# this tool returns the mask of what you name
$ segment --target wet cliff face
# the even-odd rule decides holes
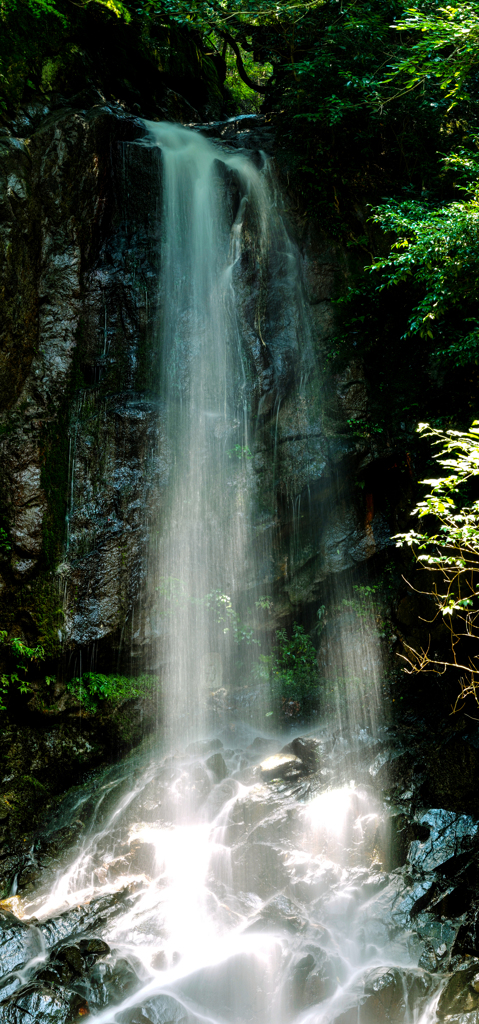
[[[3,482],[0,511],[6,536],[1,549],[2,622],[9,632],[43,644],[51,658],[62,654],[67,676],[89,667],[88,658],[110,666],[113,651],[136,665],[146,665],[158,634],[144,585],[148,566],[147,535],[159,524],[170,463],[159,398],[157,334],[161,171],[160,150],[136,145],[144,133],[142,122],[112,107],[98,106],[86,111],[64,108],[41,119],[28,140],[4,133],[1,139],[2,195],[2,298],[5,310],[0,368],[2,385],[1,452]],[[291,192],[285,215],[300,252],[310,328],[307,354],[297,352],[296,327],[285,306],[281,279],[270,270],[267,299],[263,302],[261,261],[252,244],[243,251],[240,282],[242,334],[249,361],[248,400],[254,425],[253,475],[258,507],[257,533],[272,539],[273,554],[256,585],[275,596],[269,628],[320,600],[327,580],[367,560],[389,543],[390,528],[373,495],[392,458],[388,443],[354,431],[354,421],[368,413],[368,392],[360,362],[351,363],[339,377],[328,375],[324,356],[334,329],[334,299],[349,275],[346,253],[300,214]],[[237,148],[275,153],[275,130],[252,118],[203,129]]]

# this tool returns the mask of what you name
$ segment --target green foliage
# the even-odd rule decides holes
[[[417,553],[417,559],[425,566],[441,570],[445,578],[452,582],[445,595],[439,595],[442,615],[449,615],[465,607],[472,607],[479,596],[476,591],[479,583],[471,590],[469,573],[479,569],[479,500],[468,501],[464,486],[471,478],[479,476],[479,421],[475,421],[468,432],[450,430],[444,431],[433,428],[428,424],[419,424],[418,431],[422,436],[433,438],[434,444],[441,447],[434,457],[437,464],[450,471],[447,475],[422,481],[431,488],[423,500],[417,503],[411,514],[421,519],[425,517],[435,525],[435,532],[425,531],[421,533],[411,531],[396,536],[398,546],[408,545]],[[467,580],[467,597],[459,597],[461,578]]]
[[[355,439],[368,440],[384,432],[384,427],[377,423],[374,423],[365,417],[361,417],[354,420],[348,419],[347,424],[350,433]]]
[[[399,60],[393,63],[385,81],[399,86],[401,92],[413,90],[425,84],[428,79],[435,79],[451,104],[450,109],[461,100],[470,100],[469,89],[471,76],[475,74],[479,61],[479,2],[462,2],[451,5],[438,7],[435,3],[425,3],[422,8],[407,8],[404,16],[398,20],[394,27],[399,31],[408,33],[408,46],[404,48]],[[395,92],[393,99],[398,98]]]
[[[31,689],[31,683],[25,678],[31,665],[44,659],[45,654],[44,649],[40,644],[32,648],[19,638],[9,639],[6,630],[0,630],[0,645],[6,648],[7,656],[14,666],[14,671],[1,674],[0,679],[0,710],[5,710],[7,706],[4,702],[7,692],[12,685],[16,687],[20,693],[28,693]]]
[[[6,555],[10,553],[12,546],[10,541],[9,536],[6,530],[0,527],[0,554]]]
[[[254,638],[254,630],[243,623],[232,605],[231,598],[219,590],[216,590],[206,596],[205,602],[207,607],[214,609],[216,621],[221,628],[224,635],[230,633],[236,643],[259,644],[258,640]]]
[[[270,655],[260,655],[257,673],[262,679],[268,679],[273,700],[282,717],[289,718],[312,713],[318,709],[319,697],[318,673],[315,648],[311,639],[302,626],[295,621],[290,636],[285,629],[276,630],[276,643]]]
[[[165,611],[169,616],[194,605],[212,610],[215,623],[219,626],[223,635],[231,635],[236,643],[258,644],[258,640],[254,639],[254,630],[242,622],[241,618],[233,606],[230,596],[222,592],[219,588],[199,598],[191,597],[184,581],[175,577],[160,577],[157,593],[163,598]],[[236,454],[234,448],[232,454]]]
[[[247,459],[249,460],[253,458],[252,454],[248,446],[237,444],[232,448],[228,450],[226,454],[227,454],[229,459],[235,458],[240,460]]]
[[[360,619],[366,619],[370,617],[372,610],[375,610],[375,606],[381,595],[381,582],[369,585],[353,584],[354,597],[350,598],[343,598],[341,602],[343,606],[351,609]]]
[[[476,653],[479,622],[479,500],[470,498],[469,487],[479,478],[479,421],[474,421],[469,431],[438,430],[425,423],[419,425],[418,430],[422,436],[430,438],[439,449],[434,456],[435,462],[447,471],[445,475],[421,481],[431,489],[412,511],[412,515],[425,520],[425,529],[397,535],[397,545],[410,547],[419,565],[430,574],[431,584],[427,591],[434,600],[437,616],[443,619],[449,631],[450,643],[450,655],[443,659],[429,655],[429,650],[407,648],[408,671],[415,672],[421,671],[444,672],[448,667],[458,670],[462,697],[472,694],[479,704],[479,659]]]
[[[372,219],[386,231],[395,234],[388,256],[374,260],[369,269],[379,275],[378,292],[396,285],[411,282],[416,300],[408,316],[407,333],[422,339],[436,339],[435,355],[461,365],[479,361],[479,309],[477,303],[477,281],[479,273],[479,160],[475,152],[463,150],[444,159],[445,168],[456,170],[467,183],[459,187],[469,195],[462,200],[439,204],[425,200],[390,201],[374,209]],[[478,144],[475,137],[470,140],[471,146]]]
[[[228,47],[226,55],[226,75],[225,84],[233,100],[237,113],[256,113],[260,111],[262,102],[262,96],[250,88],[239,76],[235,56]],[[261,64],[254,61],[249,53],[240,47],[243,62],[246,72],[251,79],[259,84],[264,85],[271,76],[273,71],[272,65],[268,62]]]
[[[67,689],[83,706],[88,713],[94,714],[101,710],[104,703],[118,704],[131,699],[150,696],[158,682],[156,678],[146,674],[133,678],[120,675],[107,675],[99,673],[89,672],[72,679],[67,684]]]
[[[0,19],[5,21],[8,14],[17,13],[25,6],[36,19],[46,15],[53,15],[58,18],[64,24],[66,24],[66,18],[58,9],[54,0],[27,0],[20,4],[17,0],[1,0],[0,5]]]

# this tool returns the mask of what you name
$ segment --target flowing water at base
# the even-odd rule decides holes
[[[32,900],[25,897],[15,905],[25,920],[33,920],[43,945],[35,954],[93,936],[107,943],[109,950],[73,988],[87,1001],[89,1013],[98,1024],[167,1024],[171,1022],[209,1022],[213,1024],[310,1024],[340,1020],[342,1024],[374,1024],[383,1020],[416,1021],[427,1001],[426,1020],[434,1017],[430,994],[435,988],[429,975],[417,968],[417,953],[407,925],[408,889],[400,872],[388,871],[389,847],[386,812],[373,788],[368,768],[378,748],[364,732],[355,743],[333,740],[328,732],[303,745],[303,762],[295,761],[285,770],[287,777],[269,781],[258,763],[278,749],[278,742],[238,723],[229,723],[212,739],[197,742],[181,754],[133,756],[69,798],[57,816],[57,827],[76,820],[83,824],[82,837],[52,884],[51,872]],[[23,975],[24,982],[37,967],[37,960]]]

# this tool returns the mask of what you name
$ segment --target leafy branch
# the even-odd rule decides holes
[[[11,685],[15,685],[21,694],[30,692],[31,684],[25,677],[31,664],[43,660],[45,656],[45,652],[43,646],[30,647],[18,638],[9,639],[6,630],[1,630],[0,635],[0,644],[8,649],[9,654],[15,665],[14,672],[0,674],[0,710],[6,710],[4,699]]]
[[[439,450],[434,456],[437,463],[447,471],[447,475],[422,481],[430,487],[429,493],[416,505],[411,514],[434,525],[434,532],[413,530],[396,536],[397,547],[409,546],[420,566],[431,574],[431,587],[424,592],[433,599],[436,609],[434,620],[441,618],[448,630],[450,654],[444,658],[430,652],[430,640],[427,647],[417,650],[406,644],[406,654],[402,656],[409,667],[404,670],[409,673],[428,672],[443,673],[450,667],[460,672],[461,700],[471,694],[479,705],[479,656],[476,652],[479,633],[479,500],[469,501],[467,497],[467,486],[470,480],[479,476],[479,421],[474,421],[468,432],[438,430],[427,424],[419,424],[418,431],[422,436],[431,438]]]

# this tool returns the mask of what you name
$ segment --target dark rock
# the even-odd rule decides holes
[[[289,781],[293,781],[300,777],[304,770],[304,766],[301,760],[295,755],[291,753],[281,753],[272,755],[260,764],[261,779],[269,782],[275,779],[284,779]]]
[[[56,950],[56,959],[65,964],[68,972],[68,976],[80,975],[83,971],[84,967],[84,960],[79,946],[75,945],[62,946],[57,952]]]
[[[419,971],[409,971],[398,968],[379,968],[369,973],[364,982],[364,996],[359,1004],[347,1010],[335,1019],[334,1024],[395,1024],[406,1024],[423,1005],[431,988],[431,977]]]
[[[218,1018],[229,1022],[263,1020],[271,1013],[271,1007],[280,979],[279,973],[274,971],[272,962],[267,966],[260,957],[256,957],[252,954],[240,953],[229,958],[221,963],[196,972],[178,983],[178,989],[180,993],[200,1004],[203,1013],[207,1016],[214,1015]]]
[[[281,753],[291,753],[300,759],[304,766],[305,770],[313,772],[319,769],[319,741],[315,739],[311,738],[296,737],[295,739],[282,748]]]
[[[441,993],[437,1009],[437,1017],[442,1018],[457,1014],[466,1014],[479,1008],[479,991],[474,986],[475,979],[479,971],[479,959],[474,959],[465,962],[452,976]]]
[[[425,943],[424,949],[418,961],[418,966],[427,971],[434,973],[438,967],[438,959],[434,947],[429,943]]]
[[[285,869],[281,853],[268,844],[253,843],[233,850],[232,859],[233,880],[235,885],[244,892],[254,891],[263,899],[267,899],[283,888],[287,881],[287,873]]]
[[[39,923],[36,927],[42,934],[48,946],[55,946],[60,940],[64,940],[71,936],[75,936],[97,930],[110,919],[120,913],[124,912],[135,898],[130,896],[130,890],[126,888],[118,892],[95,897],[87,904],[73,907],[46,921]]]
[[[151,875],[155,868],[156,856],[156,847],[151,843],[135,842],[130,848],[130,853],[128,856],[129,870],[134,873]]]
[[[167,958],[166,954],[164,950],[159,950],[153,957],[151,963],[152,967],[158,970],[162,970],[166,969],[168,965]]]
[[[39,951],[38,937],[33,928],[21,921],[11,912],[1,909],[0,914],[0,976],[4,976],[17,968]]]
[[[387,790],[399,788],[403,790],[409,787],[413,778],[415,769],[413,759],[409,752],[394,750],[390,750],[386,752],[381,751],[369,769],[370,774],[381,787],[382,789]]]
[[[0,980],[0,1003],[7,999],[11,995],[22,985],[22,981],[19,975],[12,974],[14,975],[8,975]]]
[[[83,957],[87,957],[90,959],[94,957],[95,959],[109,954],[110,949],[107,943],[98,938],[87,938],[89,939],[84,939],[79,942],[79,947]]]
[[[271,746],[271,740],[260,736],[256,736],[249,746],[248,750],[249,749],[254,752],[260,751],[265,749]]]
[[[218,782],[220,782],[227,777],[228,773],[224,759],[221,753],[218,752],[211,755],[205,762],[208,769],[213,772]]]
[[[293,967],[291,994],[291,1008],[294,1013],[321,1002],[332,994],[337,986],[339,966],[333,962],[328,954],[320,948],[314,948],[314,952],[309,952],[295,963]]]
[[[420,972],[405,971],[397,968],[376,970],[369,975],[365,983],[364,989],[367,999],[360,1009],[363,1019],[374,1021],[393,1020],[401,1020],[419,1008],[424,1001],[431,987],[431,980],[429,976]]]
[[[300,906],[282,894],[275,896],[267,902],[261,911],[259,918],[247,930],[257,931],[267,929],[281,928],[294,933],[300,932],[305,926],[306,922],[302,914]]]
[[[149,999],[134,1009],[126,1010],[116,1014],[115,1018],[118,1024],[182,1024],[189,1019],[187,1011],[178,1001],[168,995],[160,995]]]
[[[43,1024],[67,1024],[76,1019],[82,1010],[86,1010],[88,1016],[88,1008],[84,998],[76,993],[64,991],[54,991],[46,987],[33,985],[25,985],[6,1001],[0,1005],[0,1024],[25,1024],[25,1020],[34,1021]]]
[[[209,740],[201,740],[195,741],[188,745],[185,752],[188,754],[199,755],[203,755],[210,752],[223,749],[223,742],[218,738],[214,738]]]
[[[97,1000],[99,1007],[119,1002],[136,992],[142,986],[139,976],[142,972],[142,966],[132,955],[129,958],[121,957],[116,958],[113,964],[97,964],[90,979],[90,987],[96,983],[97,995]]]
[[[428,828],[428,838],[421,840],[416,840],[411,843],[408,860],[413,867],[424,872],[429,872],[443,866],[453,858],[471,848],[478,831],[479,823],[467,815],[459,814],[442,809],[432,809],[422,815],[419,824]]]
[[[479,818],[479,795],[477,785],[477,779],[479,775],[479,749],[465,737],[459,736],[446,743],[425,751],[423,755],[423,768],[425,772],[425,780],[421,788],[421,799],[424,806],[437,806],[453,812],[458,810],[458,794],[460,794],[459,810]]]

